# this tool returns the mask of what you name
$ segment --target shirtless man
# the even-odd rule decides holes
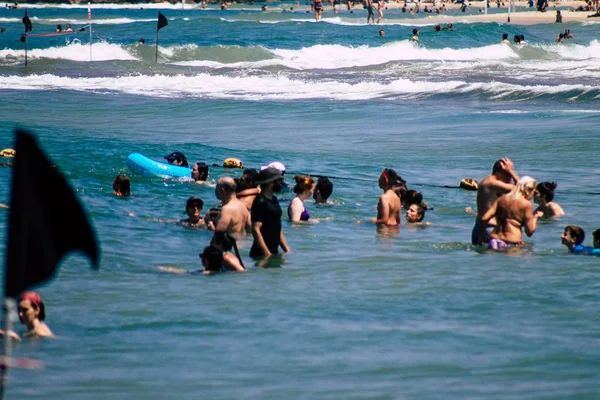
[[[379,199],[377,207],[377,218],[372,220],[376,225],[392,226],[400,226],[400,216],[401,202],[399,197],[394,190],[399,181],[399,178],[396,172],[392,169],[384,169],[381,174],[378,182],[379,186],[384,192]]]
[[[479,184],[477,195],[477,215],[475,224],[472,231],[472,245],[480,244],[479,233],[482,217],[492,206],[500,196],[509,192],[514,188],[514,184],[520,179],[514,170],[514,166],[511,160],[506,157],[495,162],[492,170],[492,174],[483,179]],[[496,225],[496,218],[491,218],[488,222],[486,227],[486,238],[485,243],[489,242],[489,234]]]
[[[218,180],[215,190],[215,194],[218,199],[222,201],[222,207],[220,215],[216,222],[215,232],[225,232],[231,235],[242,235],[245,229],[248,233],[252,230],[251,225],[250,214],[244,204],[236,197],[234,180],[230,177],[223,177]]]
[[[497,223],[490,235],[489,244],[489,249],[504,249],[523,244],[522,237],[522,228],[528,237],[532,236],[536,229],[538,219],[543,216],[543,212],[537,211],[534,215],[531,201],[537,186],[535,179],[525,176],[519,180],[514,188],[508,193],[500,197],[487,211],[481,218],[480,241],[483,242],[486,237],[486,231],[483,227],[490,219],[495,218]]]

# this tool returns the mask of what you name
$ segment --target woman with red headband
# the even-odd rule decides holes
[[[22,324],[26,325],[28,330],[23,335],[24,338],[40,337],[52,337],[53,334],[48,326],[43,321],[45,318],[45,307],[38,293],[32,291],[28,292],[24,292],[18,299],[18,313],[20,321]],[[20,341],[19,335],[12,331],[9,331],[9,336],[18,341]],[[4,332],[0,330],[0,335],[4,335]]]

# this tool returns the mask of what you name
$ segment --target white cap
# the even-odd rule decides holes
[[[280,171],[282,174],[286,172],[286,170],[284,164],[276,161],[277,162],[272,162],[265,166],[261,166],[261,170],[264,170],[268,168],[274,168]]]

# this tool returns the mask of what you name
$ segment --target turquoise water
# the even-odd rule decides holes
[[[558,237],[567,223],[581,225],[589,235],[600,226],[599,196],[600,113],[598,109],[600,62],[596,23],[518,26],[461,23],[457,12],[454,32],[434,33],[430,26],[422,26],[418,47],[407,41],[414,26],[398,10],[386,12],[385,39],[377,37],[378,26],[365,26],[363,10],[325,15],[326,22],[315,24],[308,13],[282,13],[280,6],[265,14],[251,9],[225,11],[162,9],[170,24],[160,32],[159,65],[153,65],[156,9],[94,8],[94,63],[89,63],[88,32],[69,38],[30,38],[29,67],[24,66],[21,11],[0,10],[0,22],[8,31],[0,36],[0,148],[12,147],[13,129],[20,125],[36,133],[43,148],[74,185],[97,230],[102,249],[101,270],[95,273],[80,255],[67,258],[53,282],[39,289],[47,307],[48,323],[59,339],[25,342],[15,349],[16,356],[40,359],[47,365],[44,371],[11,370],[9,398],[159,399],[166,398],[375,398],[590,399],[600,397],[598,258],[569,255]],[[218,163],[235,156],[254,168],[276,159],[284,162],[289,172],[335,175],[332,206],[306,205],[318,223],[300,226],[282,224],[292,250],[277,269],[256,269],[248,256],[250,238],[240,244],[249,272],[206,277],[169,275],[156,269],[159,265],[199,269],[198,254],[210,239],[210,232],[186,229],[168,221],[179,219],[188,196],[201,196],[209,208],[217,205],[212,187],[132,176],[132,198],[114,199],[110,185],[117,173],[126,172],[126,156],[135,151],[156,159],[179,149],[191,160]],[[497,158],[510,156],[519,174],[558,182],[556,198],[568,215],[541,223],[521,254],[480,253],[469,245],[473,218],[463,208],[475,205],[475,194],[452,188],[464,177],[484,178]],[[379,231],[370,223],[379,192],[376,181],[382,167],[395,168],[434,208],[427,227],[402,226],[399,232]],[[86,8],[30,8],[35,32],[50,32],[57,23],[86,24]],[[530,44],[520,48],[498,45],[502,32],[525,34]],[[0,168],[0,203],[8,203],[11,168]],[[0,257],[4,257],[8,213],[0,209]],[[553,38],[568,26],[577,39],[561,46]],[[209,179],[239,173],[212,168]]]

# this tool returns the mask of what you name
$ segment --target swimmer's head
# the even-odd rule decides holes
[[[313,195],[313,197],[316,203],[324,204],[331,195],[333,190],[333,184],[328,177],[319,177]]]
[[[441,30],[441,26],[438,24],[434,26],[434,30],[436,31],[440,31]]]
[[[232,177],[221,177],[217,182],[215,189],[215,194],[216,198],[220,200],[224,200],[236,192],[236,184]]]
[[[202,211],[204,202],[199,198],[197,197],[190,197],[186,202],[186,208],[183,214],[187,214],[190,217],[196,216],[198,219]]]
[[[208,165],[203,162],[197,162],[192,168],[191,175],[194,180],[194,181],[201,182],[206,181],[208,177],[209,168]]]
[[[538,197],[546,202],[550,202],[553,201],[554,195],[554,190],[558,185],[554,182],[543,182],[538,184],[536,188],[535,195],[536,201]]]
[[[502,40],[507,40],[508,38],[508,33],[503,33],[502,38]]]
[[[515,35],[514,38],[514,43],[519,44],[521,41],[521,39],[519,35]]]
[[[380,37],[384,37],[385,35],[385,31],[383,30],[379,30],[379,35]]]
[[[204,248],[203,252],[199,254],[200,259],[202,264],[206,271],[215,272],[220,272],[222,268],[223,260],[223,252],[215,246],[208,246]]]
[[[593,237],[593,244],[594,248],[600,248],[600,229],[597,229],[592,233]]]
[[[425,213],[427,209],[427,205],[424,203],[420,204],[411,204],[408,208],[406,212],[406,218],[408,223],[413,223],[420,222],[424,219]]]
[[[311,177],[307,176],[296,175],[294,178],[296,184],[293,190],[295,194],[302,194],[300,193],[310,192],[314,189],[315,183],[313,179]]]
[[[388,168],[384,168],[381,173],[378,182],[379,187],[384,190],[390,189],[395,186],[398,180],[398,175],[395,170]]]
[[[417,28],[414,28],[412,31],[413,35],[418,35],[418,31],[419,32]]]
[[[562,235],[561,236],[561,243],[567,246],[571,245],[573,247],[582,244],[585,238],[585,234],[584,230],[580,227],[575,225],[566,226]]]
[[[127,175],[119,174],[115,179],[113,183],[113,195],[120,197],[126,197],[130,196],[130,180]]]
[[[255,181],[259,173],[254,169],[245,169],[242,175],[236,183],[236,194],[244,190],[257,187]]]
[[[28,326],[32,324],[35,319],[39,319],[41,321],[45,320],[45,307],[43,302],[39,294],[32,291],[22,293],[19,297],[18,302],[18,313],[20,322]]]
[[[164,156],[164,159],[166,159],[168,163],[173,165],[185,167],[189,167],[188,162],[186,157],[183,153],[179,152],[174,152],[166,156]]]
[[[530,200],[533,198],[537,185],[537,183],[535,179],[529,176],[522,176],[516,184],[514,188],[507,194],[508,198],[514,200],[524,197],[525,199]]]
[[[507,183],[511,181],[511,176],[505,169],[505,160],[512,164],[512,163],[513,162],[508,159],[498,159],[494,164],[492,170],[492,174],[496,176],[498,178]]]

